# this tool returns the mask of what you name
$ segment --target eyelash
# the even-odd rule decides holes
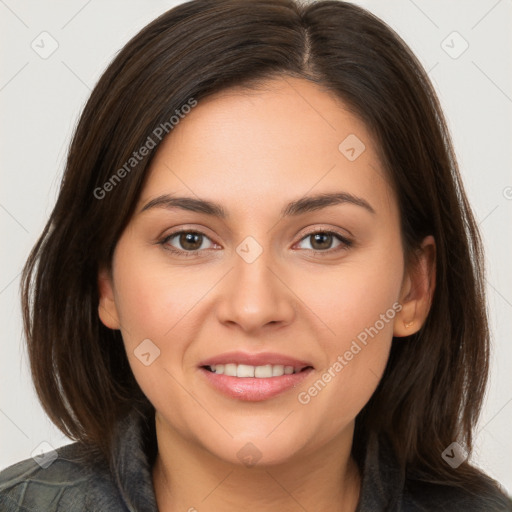
[[[307,238],[317,234],[323,234],[332,235],[341,242],[341,245],[333,249],[322,250],[306,249],[311,252],[312,250],[313,254],[323,256],[327,254],[337,253],[340,251],[347,251],[353,244],[353,242],[335,231],[323,230],[319,229],[306,234],[298,241],[300,242]],[[168,235],[158,242],[161,245],[166,249],[177,255],[187,257],[193,257],[198,255],[202,250],[200,249],[192,251],[184,251],[168,245],[169,240],[181,234],[188,234],[192,233],[201,235],[209,239],[209,237],[203,232],[196,230],[179,230]]]

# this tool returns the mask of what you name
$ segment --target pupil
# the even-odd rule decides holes
[[[312,245],[314,249],[319,249],[326,248],[324,243],[324,247],[320,242],[320,247],[315,247],[315,245],[318,241],[323,242],[327,241],[327,247],[329,246],[332,238],[332,235],[325,233],[317,233],[313,235],[314,241]]]
[[[192,250],[196,250],[198,248],[193,245],[197,245],[198,239],[200,240],[201,234],[197,233],[184,233],[186,234],[182,234],[180,238],[180,242],[183,248]],[[202,243],[199,243],[199,248],[201,244]]]

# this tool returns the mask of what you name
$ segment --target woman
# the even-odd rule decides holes
[[[76,443],[60,448],[54,457],[23,461],[0,473],[1,510],[161,510],[311,510],[512,510],[511,502],[496,482],[467,462],[487,380],[489,349],[479,234],[462,185],[442,112],[427,76],[404,42],[385,24],[361,8],[339,1],[322,1],[302,6],[292,1],[195,0],[169,10],[135,36],[111,63],[92,93],[76,129],[56,207],[22,274],[24,320],[33,377],[41,401],[52,421]]]

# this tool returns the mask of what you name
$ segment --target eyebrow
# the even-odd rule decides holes
[[[298,216],[305,213],[322,209],[331,206],[342,204],[352,204],[363,208],[372,214],[376,214],[375,210],[365,199],[346,192],[337,192],[333,193],[323,193],[311,196],[307,196],[291,202],[286,205],[281,211],[280,217]],[[230,218],[225,209],[219,204],[206,200],[199,199],[191,197],[179,197],[168,194],[164,194],[152,199],[143,206],[139,213],[155,208],[161,208],[168,209],[177,208],[198,213],[202,213],[223,219]]]

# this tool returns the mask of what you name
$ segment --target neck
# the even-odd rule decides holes
[[[311,453],[297,453],[284,463],[259,467],[257,463],[251,467],[231,463],[220,459],[189,440],[185,440],[169,427],[157,414],[156,424],[158,444],[158,453],[153,469],[153,482],[159,511],[168,512],[177,510],[206,512],[222,510],[226,512],[245,510],[276,512],[304,510],[354,512],[359,501],[360,477],[358,467],[350,454],[353,434],[353,425],[337,438]]]

